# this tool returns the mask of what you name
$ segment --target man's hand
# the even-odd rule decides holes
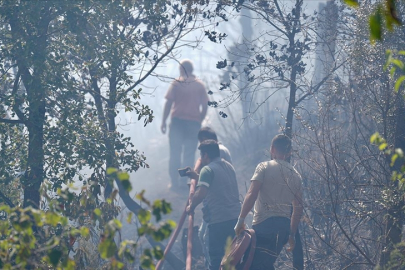
[[[234,228],[236,236],[240,236],[239,235],[243,230],[245,230],[246,227],[244,221],[246,219],[242,218],[238,218],[238,221]]]
[[[292,252],[294,250],[295,246],[295,237],[294,235],[290,235],[288,241],[289,247],[287,249],[288,252]]]
[[[194,179],[198,180],[199,176],[196,172],[189,167],[186,167],[190,169],[186,172],[186,177],[187,175],[190,179]]]
[[[194,213],[194,209],[190,206],[192,205],[188,205],[186,208],[186,213],[190,215]]]
[[[166,122],[162,122],[161,127],[161,131],[164,135],[166,132]]]

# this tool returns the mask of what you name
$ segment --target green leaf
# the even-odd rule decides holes
[[[9,206],[5,205],[1,205],[0,207],[0,211],[3,211],[7,213],[8,214],[12,213],[11,212],[11,210]]]
[[[89,228],[85,227],[81,227],[80,230],[80,232],[83,237],[87,237],[89,234]]]
[[[101,210],[99,208],[95,208],[97,209],[93,209],[95,210],[93,211],[95,215],[100,216],[101,216]]]
[[[359,4],[357,0],[344,0],[344,1],[348,6],[356,8],[360,5]]]
[[[110,175],[115,173],[119,170],[117,168],[113,168],[109,167],[111,168],[107,168],[107,175]]]
[[[116,228],[121,229],[122,228],[122,224],[118,219],[114,219],[113,221],[115,225]]]
[[[108,238],[103,241],[102,241],[99,246],[98,249],[102,258],[105,259],[106,259],[110,258],[114,256],[117,250],[117,248],[113,240]]]
[[[132,263],[133,262],[135,261],[135,258],[129,251],[125,250],[124,255],[125,259]]]
[[[388,145],[387,143],[383,143],[379,145],[379,150],[381,151],[385,150]]]
[[[376,40],[381,40],[382,36],[382,13],[381,6],[379,6],[375,12],[373,13],[375,14],[370,15],[369,20],[370,34],[370,38],[372,42]]]
[[[175,228],[177,224],[176,223],[175,221],[171,220],[167,220],[166,222],[173,230]]]
[[[118,178],[120,181],[129,180],[130,178],[129,174],[126,172],[122,172],[118,173]]]
[[[129,174],[126,172],[119,172],[117,176],[124,188],[127,192],[130,192],[132,190],[132,186],[129,180],[130,178]]]
[[[370,138],[370,143],[374,144],[378,144],[379,140],[380,142],[380,138],[381,138],[379,133],[377,132],[373,134]]]
[[[401,69],[401,71],[404,67],[404,65],[402,61],[398,59],[391,59],[391,63],[395,65]]]
[[[394,77],[396,70],[395,66],[394,68],[393,66],[390,70],[390,76],[393,77]]]
[[[43,212],[39,211],[32,211],[32,214],[34,218],[36,225],[37,226],[43,226],[43,222],[42,218],[43,216]]]
[[[400,76],[397,80],[395,84],[395,90],[397,93],[402,83],[405,79],[405,75],[401,75],[403,76]]]
[[[138,218],[141,224],[145,224],[150,221],[151,217],[151,215],[150,211],[148,211],[143,209],[138,212]]]
[[[397,148],[396,147],[395,152],[399,157],[403,158],[404,156],[403,150],[401,148]]]
[[[132,190],[132,186],[129,180],[121,180],[120,179],[121,183],[126,191],[129,192]]]
[[[127,217],[127,223],[131,223],[132,218],[133,214],[134,213],[130,212]]]
[[[46,223],[52,226],[56,226],[60,221],[61,219],[59,215],[53,212],[47,212],[45,216],[46,218]]]
[[[390,167],[394,166],[395,162],[399,156],[398,154],[394,154],[393,156],[392,154],[390,166],[392,166]]]
[[[60,250],[56,249],[52,249],[48,254],[49,260],[51,264],[55,267],[57,266],[59,261],[62,256],[62,252]]]
[[[163,253],[162,249],[158,246],[154,248],[153,247],[152,253],[154,257],[158,260],[162,259],[163,257]]]

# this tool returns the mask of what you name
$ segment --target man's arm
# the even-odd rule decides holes
[[[190,205],[188,205],[186,209],[187,213],[193,213],[195,209],[203,200],[206,196],[208,191],[208,189],[206,186],[202,185],[203,186],[199,186],[192,199]]]
[[[295,245],[295,235],[297,231],[300,220],[303,213],[302,193],[298,193],[300,194],[296,194],[296,196],[292,203],[293,208],[293,212],[291,218],[290,227],[289,246],[288,251],[292,251],[294,249]]]
[[[161,131],[164,135],[166,132],[166,121],[168,117],[169,116],[173,101],[168,99],[167,99],[165,104],[164,109],[163,117],[161,127]]]
[[[258,196],[260,189],[262,185],[262,182],[255,180],[250,182],[252,183],[251,184],[243,202],[240,214],[238,220],[238,222],[235,227],[235,231],[236,235],[239,235],[244,229],[244,220],[253,207]]]
[[[195,161],[194,170],[197,174],[199,174],[203,166],[202,165],[201,158],[198,158],[196,162]]]

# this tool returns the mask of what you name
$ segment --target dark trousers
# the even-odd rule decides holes
[[[172,185],[177,186],[180,184],[179,179],[178,169],[188,166],[193,167],[198,140],[197,136],[201,125],[200,123],[195,121],[185,120],[177,118],[172,118],[170,125],[169,136],[170,149],[169,172],[172,181]]]
[[[235,237],[234,227],[238,220],[236,219],[231,220],[219,223],[208,225],[208,231],[209,235],[208,244],[208,249],[210,259],[210,263],[209,270],[219,270],[221,261],[225,253],[226,242],[229,236],[231,240]]]
[[[271,217],[256,225],[252,226],[255,231],[257,240],[256,248],[252,264],[250,270],[274,270],[274,264],[283,247],[288,241],[290,230],[290,219],[283,217]]]
[[[303,270],[304,268],[304,259],[303,248],[301,239],[300,234],[298,229],[295,236],[295,241],[296,241],[294,250],[293,251],[293,266],[294,270]]]

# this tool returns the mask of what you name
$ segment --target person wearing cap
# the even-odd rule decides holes
[[[180,77],[173,81],[165,96],[166,99],[161,127],[161,131],[164,135],[167,130],[166,120],[171,115],[169,130],[169,144],[170,148],[169,167],[169,173],[171,180],[170,188],[176,190],[182,187],[187,188],[186,181],[182,183],[179,178],[178,169],[182,167],[191,166],[194,164],[195,153],[198,143],[197,134],[206,115],[208,104],[208,96],[204,84],[193,73],[193,64],[190,60],[186,59],[180,62]]]
[[[270,151],[272,160],[260,163],[257,167],[251,179],[251,184],[244,200],[238,220],[234,229],[237,236],[245,229],[245,218],[254,206],[254,211],[252,227],[255,230],[257,242],[253,260],[250,270],[270,270],[274,269],[274,264],[284,245],[288,242],[289,246],[288,250],[293,251],[295,244],[295,235],[303,212],[302,195],[302,181],[300,175],[288,161],[292,150],[290,137],[280,134],[273,138]],[[293,210],[291,215],[291,206],[292,204]]]

